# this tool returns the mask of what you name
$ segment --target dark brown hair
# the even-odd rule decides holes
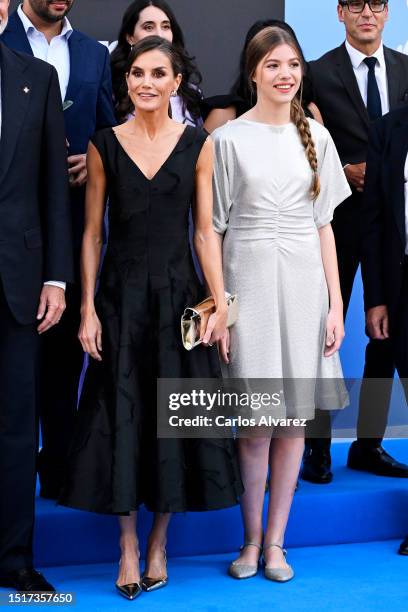
[[[137,57],[147,52],[155,50],[162,52],[170,61],[174,75],[183,74],[183,57],[179,50],[170,42],[158,36],[150,36],[141,40],[136,44],[133,47],[127,59],[124,67],[125,69],[125,75],[130,73],[131,68]]]
[[[248,45],[245,61],[245,70],[248,81],[248,85],[252,91],[256,91],[256,85],[253,80],[256,69],[259,64],[272,50],[281,45],[288,45],[294,50],[302,66],[302,72],[304,75],[305,65],[302,52],[296,39],[290,32],[278,27],[267,27],[254,36]],[[303,109],[300,100],[295,96],[291,104],[291,120],[295,124],[297,129],[313,174],[313,178],[311,188],[311,196],[314,201],[320,193],[320,183],[318,173],[318,167],[317,156],[314,142],[310,130],[310,126]]]
[[[194,121],[200,117],[200,101],[202,96],[199,86],[202,80],[201,75],[196,66],[193,58],[186,52],[184,39],[182,31],[170,6],[163,0],[136,0],[130,4],[123,17],[122,23],[118,37],[118,44],[111,56],[112,78],[116,117],[120,123],[126,121],[129,114],[133,112],[134,108],[128,96],[125,78],[126,68],[132,48],[126,37],[133,35],[135,26],[139,19],[140,13],[149,6],[153,6],[163,11],[168,17],[173,35],[173,45],[183,57],[183,80],[179,90],[179,94],[182,100],[183,112],[188,110]]]

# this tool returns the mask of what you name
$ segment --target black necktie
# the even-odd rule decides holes
[[[366,57],[363,61],[368,67],[367,96],[367,109],[369,117],[372,121],[381,117],[382,113],[381,99],[379,90],[375,74],[375,67],[378,60],[374,57]]]

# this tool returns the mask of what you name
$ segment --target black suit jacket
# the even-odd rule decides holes
[[[408,152],[408,108],[403,108],[392,112],[373,124],[370,131],[365,186],[361,215],[362,225],[362,269],[364,288],[365,309],[384,304],[388,305],[391,324],[396,320],[403,276],[403,263],[406,244],[405,217],[404,168]]]
[[[368,113],[360,93],[349,55],[344,43],[340,47],[333,49],[317,60],[309,63],[309,72],[313,85],[313,98],[322,115],[325,125],[331,134],[343,165],[360,163],[366,161],[370,123]],[[408,56],[388,48],[384,46],[384,56],[386,65],[390,111],[408,103]],[[344,202],[335,210],[334,225],[337,243],[358,243],[359,233],[359,211],[362,199],[359,192],[353,190],[353,195]]]
[[[23,325],[35,322],[40,292],[44,281],[53,280],[69,282],[73,280],[71,223],[67,170],[64,122],[57,73],[53,67],[41,61],[10,50],[0,42],[1,93],[0,190],[0,276],[8,304],[16,320]]]
[[[105,46],[74,29],[68,41],[70,60],[70,76],[65,100],[69,100],[74,103],[64,112],[66,135],[70,145],[68,154],[73,155],[86,153],[90,138],[97,130],[115,125],[116,121],[114,115],[109,52]],[[17,11],[11,14],[5,31],[0,40],[10,48],[33,56],[32,50],[25,31]],[[72,219],[75,247],[79,249],[82,239],[84,216],[85,187],[70,189]]]

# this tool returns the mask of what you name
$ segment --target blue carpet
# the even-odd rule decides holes
[[[379,477],[350,470],[345,467],[348,447],[347,443],[335,443],[333,447],[334,481],[329,485],[314,485],[301,481],[299,490],[296,494],[288,526],[286,544],[290,547],[314,546],[397,539],[403,537],[408,529],[408,479],[398,479]],[[118,559],[118,531],[116,518],[96,515],[55,506],[52,502],[38,499],[35,550],[37,564],[42,566],[71,565],[86,563],[109,563]],[[179,557],[228,553],[237,550],[242,541],[242,529],[239,507],[221,511],[175,515],[172,519],[169,532],[168,557]],[[397,459],[408,463],[408,440],[389,440],[384,445]],[[144,549],[151,516],[142,510],[139,518],[142,552]]]
[[[260,569],[257,577],[239,582],[226,575],[226,568],[235,555],[198,556],[170,559],[168,565],[170,579],[167,587],[157,592],[143,594],[134,602],[129,602],[121,598],[116,592],[113,585],[116,578],[117,564],[87,565],[44,569],[44,573],[60,591],[72,591],[77,595],[74,610],[109,611],[134,609],[152,612],[172,611],[245,612],[256,610],[331,612],[381,611],[394,612],[406,610],[406,581],[408,570],[408,558],[396,555],[399,541],[387,541],[358,544],[290,549],[288,559],[295,569],[296,575],[294,580],[285,584],[272,583],[264,578]],[[189,534],[194,540],[195,534]]]

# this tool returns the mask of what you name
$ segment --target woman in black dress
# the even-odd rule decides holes
[[[129,598],[167,583],[165,557],[166,534],[171,512],[217,509],[236,504],[242,488],[232,440],[158,439],[156,429],[156,378],[216,377],[220,375],[217,348],[210,346],[225,335],[227,317],[221,263],[212,224],[212,143],[202,129],[177,123],[168,116],[169,97],[176,94],[182,78],[182,56],[168,41],[152,36],[138,43],[131,52],[127,68],[129,94],[137,110],[134,119],[120,126],[99,131],[89,145],[86,220],[82,251],[82,296],[80,339],[84,349],[91,357],[80,402],[76,432],[69,459],[69,472],[59,503],[84,510],[121,515],[121,561],[117,586],[119,591]],[[217,311],[208,326],[203,344],[189,353],[181,346],[180,317],[185,307],[196,303],[204,297],[194,269],[188,237],[189,206],[194,199],[195,245],[208,286],[217,303]],[[148,544],[145,575],[140,581],[136,514],[141,504],[156,513]],[[95,302],[94,293],[101,251],[105,193],[109,194],[109,239]]]
[[[249,87],[245,70],[245,61],[247,48],[252,39],[260,32],[268,27],[278,27],[286,31],[292,36],[300,50],[303,64],[307,65],[294,31],[286,22],[274,19],[256,21],[248,30],[240,59],[239,74],[229,94],[214,96],[203,100],[201,106],[205,129],[211,134],[217,128],[249,111],[256,103],[256,95]],[[303,78],[303,84],[300,96],[303,109],[307,117],[312,118],[323,124],[323,120],[319,110],[313,100],[312,85],[306,73]]]

